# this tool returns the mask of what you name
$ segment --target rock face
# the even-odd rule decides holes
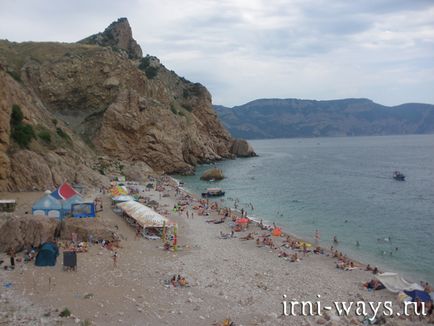
[[[51,189],[64,181],[75,182],[97,186],[107,181],[105,175],[115,172],[136,177],[152,171],[159,173],[190,173],[197,164],[235,157],[230,151],[232,138],[219,121],[211,103],[211,96],[205,87],[200,84],[191,82],[166,69],[157,58],[150,56],[142,57],[140,48],[132,37],[131,29],[126,19],[121,19],[111,25],[102,33],[94,35],[78,43],[13,43],[0,40],[0,190],[42,190]],[[15,104],[20,106],[24,117],[23,122],[32,126],[35,134],[28,146],[22,148],[12,139],[10,122],[11,108]]]
[[[108,46],[125,51],[130,59],[142,59],[142,52],[141,48],[136,41],[132,36],[132,31],[127,18],[120,18],[115,22],[114,22],[105,29],[104,32],[92,35],[78,42],[80,43],[87,44],[94,44],[102,46]]]
[[[10,248],[20,251],[30,246],[34,246],[36,247],[47,241],[52,240],[57,226],[57,220],[40,216],[32,216],[18,217],[14,216],[1,221],[0,222],[0,234],[2,235],[0,238],[0,252],[6,251]]]
[[[4,252],[11,248],[15,249],[18,252],[30,246],[37,247],[43,243],[55,239],[56,234],[59,239],[72,240],[72,233],[76,233],[79,240],[87,241],[91,234],[94,240],[115,240],[114,231],[111,226],[105,225],[99,218],[84,218],[78,219],[68,218],[61,222],[53,218],[49,218],[44,216],[39,216],[27,215],[22,217],[14,216],[0,216],[0,223],[0,252]]]
[[[234,140],[229,151],[233,154],[238,157],[252,157],[256,156],[256,154],[251,146],[246,140],[242,139],[238,139]]]
[[[207,170],[206,170],[202,175],[200,179],[208,181],[213,180],[220,180],[224,179],[224,175],[222,169],[212,168]]]
[[[60,239],[72,239],[72,233],[76,233],[78,241],[88,241],[89,237],[91,236],[93,240],[114,240],[114,230],[107,226],[103,224],[99,219],[93,218],[83,218],[79,219],[71,218],[67,218],[61,223],[60,230]]]

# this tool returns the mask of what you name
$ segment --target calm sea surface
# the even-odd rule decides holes
[[[219,182],[206,182],[199,179],[201,173],[211,166],[200,166],[195,176],[177,177],[185,182],[185,188],[199,194],[208,187],[221,187],[226,191],[225,204],[233,207],[235,198],[239,199],[239,208],[244,207],[250,215],[281,225],[285,229],[313,242],[316,228],[320,231],[321,244],[329,248],[332,244],[332,239],[335,234],[340,242],[337,249],[358,260],[378,266],[385,270],[399,272],[412,281],[426,280],[434,283],[434,135],[397,136],[260,140],[250,142],[259,156],[255,158],[231,160],[214,164],[224,171],[226,178]],[[406,182],[394,181],[392,177],[393,170],[399,170],[407,176]]]

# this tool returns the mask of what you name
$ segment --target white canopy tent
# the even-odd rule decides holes
[[[133,201],[135,200],[134,197],[127,195],[118,195],[120,196],[116,196],[112,197],[112,200],[115,202],[122,202]]]
[[[401,291],[408,290],[406,291],[419,290],[423,290],[423,289],[419,284],[415,283],[411,283],[406,280],[403,278],[398,274],[396,273],[387,272],[380,274],[376,275],[376,278],[390,291],[394,293],[397,293]]]
[[[117,204],[118,209],[119,208],[127,215],[143,228],[161,228],[165,225],[166,227],[170,227],[176,224],[167,218],[159,214],[152,209],[140,203],[133,201],[128,201]]]

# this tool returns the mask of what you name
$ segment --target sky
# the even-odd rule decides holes
[[[0,38],[18,42],[27,41],[51,41],[74,42],[105,29],[110,23],[120,17],[127,17],[133,30],[133,36],[142,47],[143,53],[157,56],[167,68],[194,82],[200,82],[208,88],[213,97],[213,103],[228,106],[240,105],[258,98],[297,98],[322,100],[344,98],[368,98],[385,105],[395,105],[411,102],[434,103],[434,0],[130,0],[73,0],[38,0],[0,0]]]

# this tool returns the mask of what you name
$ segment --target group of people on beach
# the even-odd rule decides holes
[[[188,286],[188,282],[185,277],[178,275],[173,275],[170,281],[170,284],[174,287],[184,287]]]
[[[235,212],[228,208],[220,208],[217,202],[211,202],[208,200],[189,198],[188,203],[183,203],[197,212],[199,216],[211,216],[212,213],[216,213],[220,217],[204,221],[214,224],[226,223],[231,229],[231,233],[225,233],[221,230],[219,239],[228,239],[237,238],[244,241],[254,240],[257,247],[263,247],[271,249],[276,252],[278,257],[284,258],[291,262],[297,262],[303,259],[303,257],[309,254],[315,254],[328,256],[336,260],[336,268],[344,270],[362,269],[372,272],[374,275],[380,273],[379,268],[368,265],[365,267],[351,260],[344,254],[336,249],[340,243],[336,236],[333,236],[330,250],[326,250],[319,245],[320,235],[318,230],[315,231],[315,247],[311,249],[312,245],[304,241],[293,238],[289,235],[279,232],[279,236],[273,233],[273,230],[279,229],[273,222],[272,226],[263,224],[262,219],[259,223],[250,219],[243,207],[239,212]],[[365,283],[364,286],[369,289],[379,290],[385,287],[377,278]],[[252,224],[256,225],[260,230],[265,232],[260,233],[249,228]],[[241,219],[248,219],[247,223],[243,224],[242,229],[237,221]],[[172,278],[171,282],[174,287],[178,285],[178,278]],[[234,234],[246,230],[245,235],[238,237]],[[280,239],[284,238],[281,245],[276,244],[275,238]],[[360,243],[356,242],[356,246],[360,246]],[[285,248],[292,251],[285,251]],[[182,196],[179,192],[177,196]],[[428,291],[433,290],[428,287]]]

